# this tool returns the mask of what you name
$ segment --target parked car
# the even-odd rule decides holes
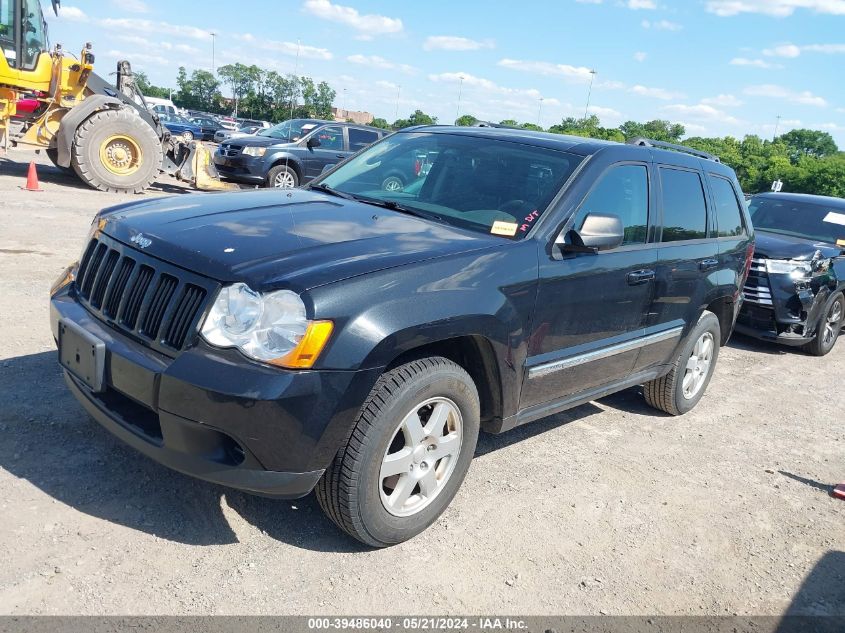
[[[766,193],[752,197],[749,208],[757,234],[756,252],[751,271],[743,292],[744,302],[737,324],[737,331],[761,339],[793,346],[800,346],[813,355],[822,356],[830,352],[838,339],[845,317],[845,199],[820,196],[785,193]]]
[[[201,140],[203,136],[203,131],[200,126],[183,117],[169,114],[160,114],[160,118],[162,125],[168,129],[173,135],[181,137],[184,141],[189,142],[196,139]]]
[[[282,498],[297,498],[316,488],[318,502],[339,527],[370,546],[387,546],[413,537],[437,519],[454,497],[473,459],[479,427],[495,434],[626,388],[643,385],[647,403],[674,416],[691,410],[704,395],[722,346],[731,334],[753,248],[752,229],[733,170],[701,154],[509,129],[428,126],[392,134],[299,191],[250,191],[147,200],[103,210],[95,219],[84,253],[51,290],[51,324],[69,389],[100,424],[143,453],[178,471],[245,491]],[[396,165],[422,154],[436,157],[426,176],[400,191],[383,189],[382,181]]]
[[[201,140],[206,141],[213,141],[217,131],[225,129],[218,120],[207,116],[193,116],[188,120],[193,124],[201,128]]]
[[[254,126],[260,129],[268,129],[274,126],[267,121],[260,120],[242,119],[238,120],[239,127]]]
[[[253,135],[265,128],[253,125],[246,125],[237,130],[231,130],[223,128],[220,129],[215,132],[213,140],[218,143],[221,143],[227,139]]]
[[[294,119],[265,130],[260,131],[254,136],[231,139],[222,143],[214,156],[214,163],[221,176],[237,181],[259,184],[269,187],[292,188],[308,182],[322,173],[328,166],[336,164],[355,152],[380,139],[387,133],[383,130],[351,124],[308,119]]]

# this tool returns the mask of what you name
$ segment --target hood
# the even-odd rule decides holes
[[[262,147],[295,145],[295,143],[282,139],[265,136],[253,135],[255,136],[241,137],[237,137],[237,145],[241,146]]]
[[[243,281],[256,290],[267,290],[283,286],[300,291],[368,273],[434,258],[486,248],[499,248],[509,243],[500,238],[464,230],[366,204],[303,190],[287,191],[273,189],[227,193],[183,195],[127,204],[105,210],[98,216],[103,232],[135,249],[131,239],[140,233],[152,242],[142,252],[222,282]]]
[[[757,229],[755,233],[755,256],[771,259],[812,259],[816,251],[821,251],[824,257],[834,257],[841,254],[842,249],[828,243],[803,238],[788,236]]]

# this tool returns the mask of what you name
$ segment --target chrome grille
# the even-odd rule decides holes
[[[224,144],[220,146],[220,154],[225,157],[232,157],[236,156],[240,154],[243,146],[227,144]]]
[[[766,260],[763,258],[753,258],[751,268],[748,277],[743,289],[743,299],[748,302],[766,306],[773,306],[771,291],[766,266]]]
[[[75,283],[79,300],[93,314],[118,329],[145,342],[149,346],[165,353],[181,350],[192,341],[191,333],[196,332],[208,298],[217,288],[216,282],[197,276],[148,256],[104,235],[99,235],[88,244],[80,264]]]

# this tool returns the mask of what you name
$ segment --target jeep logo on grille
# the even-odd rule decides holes
[[[140,249],[144,249],[152,244],[152,240],[148,238],[141,233],[133,236],[130,240],[133,243],[137,245]]]

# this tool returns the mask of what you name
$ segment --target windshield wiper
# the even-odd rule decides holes
[[[348,200],[353,200],[357,199],[353,196],[344,192],[338,191],[323,183],[313,185],[309,185],[309,189],[314,189],[333,196]]]
[[[417,217],[444,222],[443,218],[439,215],[403,205],[397,201],[377,199],[361,196],[354,196],[355,199],[364,203],[385,208]]]

